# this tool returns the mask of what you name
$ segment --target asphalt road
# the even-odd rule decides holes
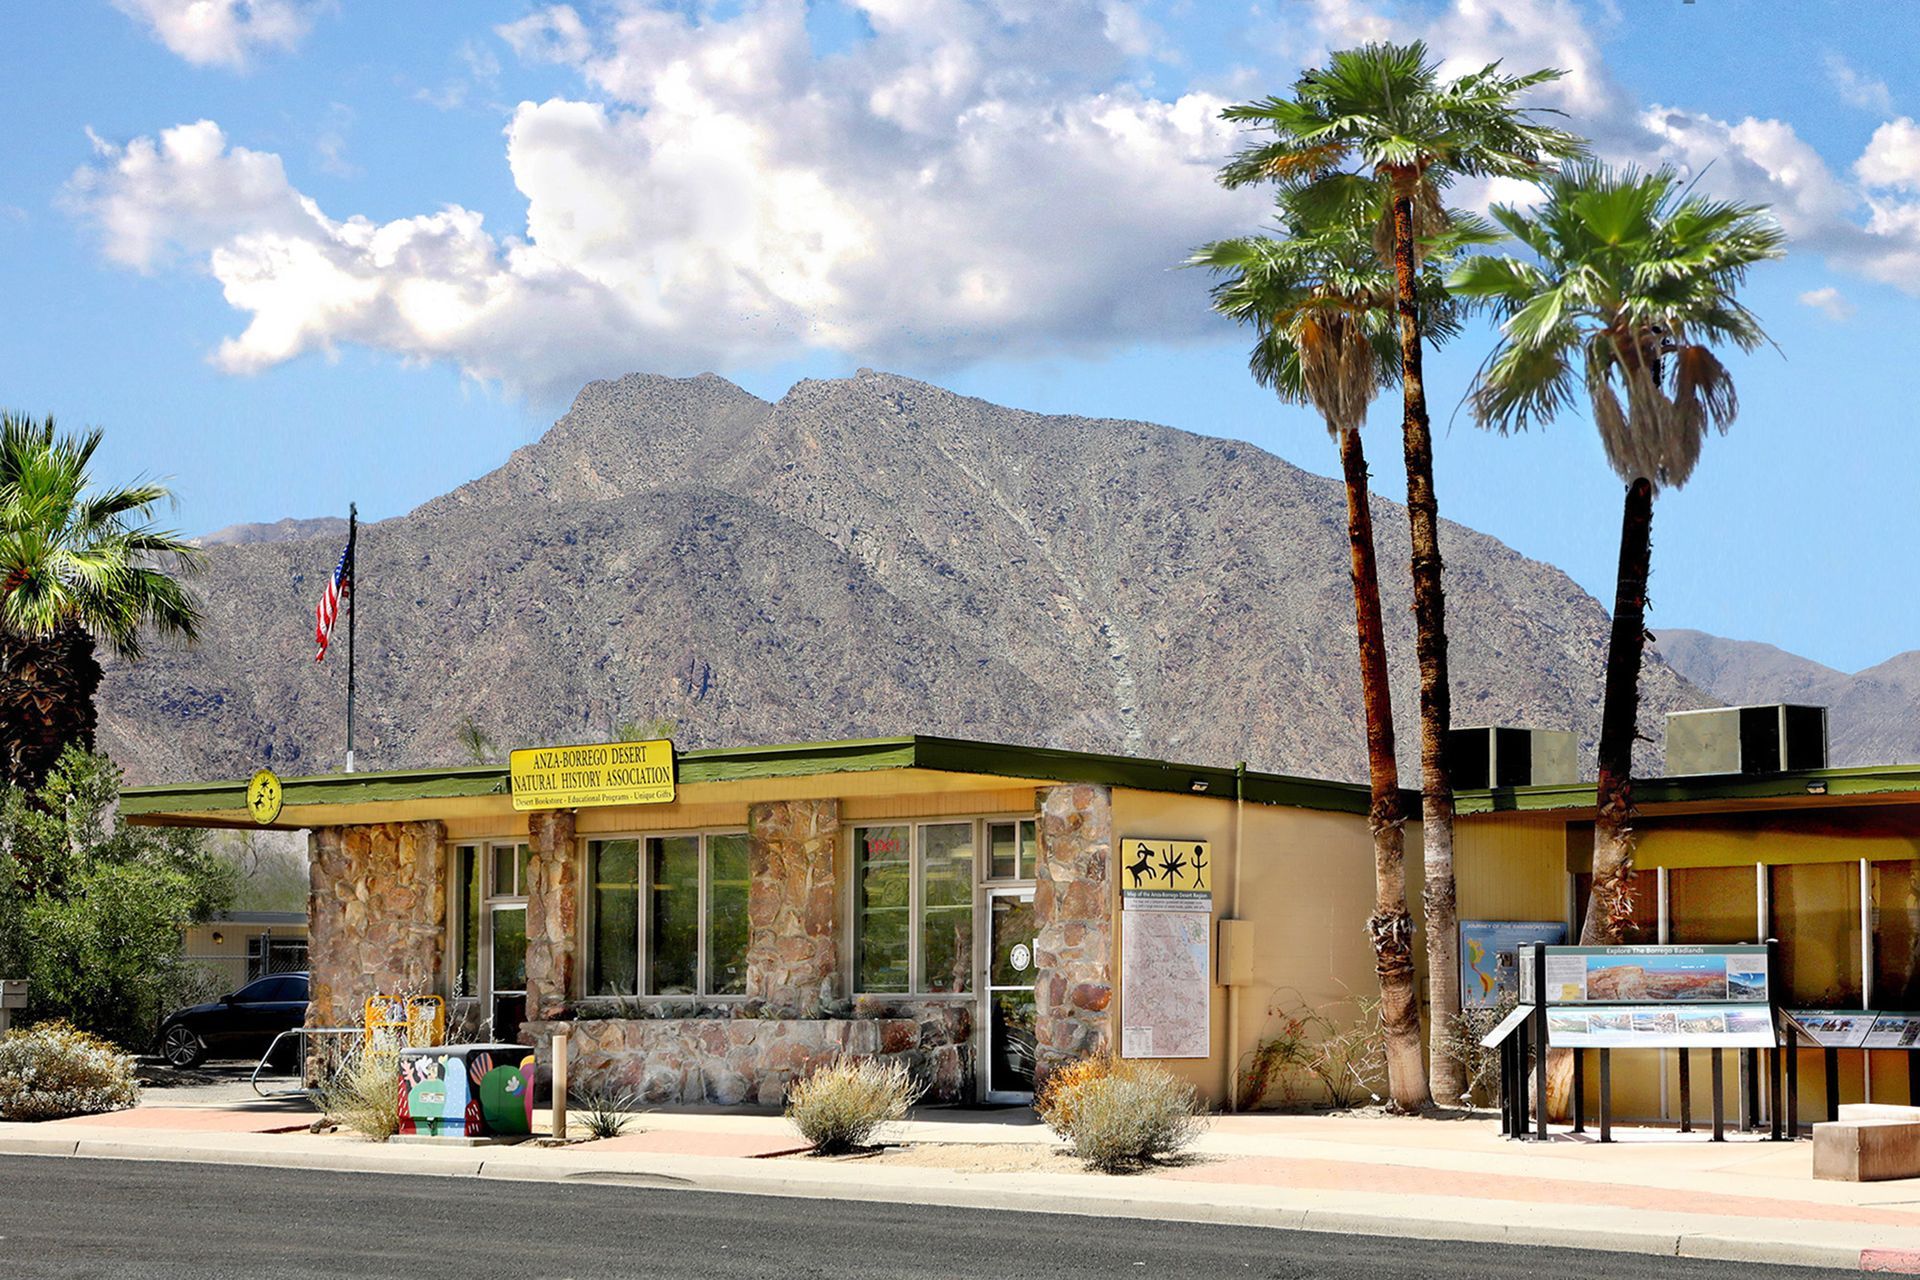
[[[248,1277],[276,1280],[313,1276],[437,1280],[500,1276],[531,1280],[553,1277],[766,1277],[770,1278],[965,1277],[969,1280],[1048,1280],[1055,1277],[1256,1277],[1280,1280],[1428,1280],[1437,1276],[1477,1280],[1776,1280],[1857,1274],[1613,1253],[1449,1243],[1041,1214],[756,1197],[631,1186],[565,1184],[44,1157],[0,1157],[0,1274],[14,1280],[44,1277]]]

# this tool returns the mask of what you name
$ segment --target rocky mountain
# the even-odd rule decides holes
[[[362,769],[459,761],[456,727],[469,716],[503,745],[605,738],[624,720],[671,717],[685,746],[927,732],[1218,762],[1341,778],[1364,777],[1341,487],[1254,447],[1150,424],[1028,413],[865,370],[851,379],[801,382],[772,405],[721,379],[634,376],[588,385],[553,428],[494,471],[401,517],[362,526],[359,553],[358,749]],[[339,767],[345,655],[313,663],[311,611],[338,549],[333,529],[317,537],[238,541],[209,547],[206,638],[193,650],[156,649],[138,667],[112,666],[102,696],[102,741],[138,780],[241,775],[266,762],[288,774]],[[1604,610],[1560,571],[1452,523],[1444,527],[1456,722],[1574,727],[1592,751],[1606,635]],[[1405,511],[1382,499],[1376,505],[1402,754],[1412,779],[1417,744]],[[1657,659],[1646,672],[1645,724],[1655,741],[1663,712],[1709,701]]]
[[[1766,644],[1728,639],[1692,630],[1660,629],[1657,648],[1668,664],[1717,700],[1736,705],[1787,702],[1809,703],[1829,706],[1830,759],[1836,766],[1920,762],[1920,650],[1909,651],[1851,675]]]
[[[192,540],[201,546],[231,545],[275,541],[300,540],[322,536],[343,537],[347,528],[347,521],[338,517],[318,517],[314,518],[285,518],[271,523],[245,523],[225,527]]]

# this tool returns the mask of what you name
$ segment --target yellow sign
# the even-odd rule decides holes
[[[515,810],[531,810],[670,803],[675,799],[675,762],[672,741],[664,739],[640,742],[531,748],[513,751],[510,756],[510,777]]]
[[[257,771],[250,780],[247,790],[247,806],[256,823],[267,826],[272,823],[280,816],[283,800],[283,790],[281,782],[271,770],[263,768]]]
[[[1127,839],[1120,841],[1120,877],[1123,906],[1130,908],[1197,911],[1210,911],[1213,861],[1209,840]]]

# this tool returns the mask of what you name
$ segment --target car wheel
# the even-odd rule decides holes
[[[161,1054],[173,1067],[185,1069],[198,1066],[205,1060],[207,1053],[206,1045],[197,1034],[185,1025],[177,1024],[167,1029],[162,1039]]]

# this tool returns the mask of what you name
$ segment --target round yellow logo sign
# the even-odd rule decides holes
[[[247,788],[247,805],[257,824],[266,825],[273,823],[281,812],[283,798],[282,783],[271,770],[263,768],[254,774]]]

